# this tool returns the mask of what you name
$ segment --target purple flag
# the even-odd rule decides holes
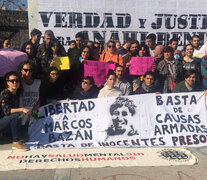
[[[19,63],[27,59],[27,58],[26,54],[20,51],[14,50],[15,49],[3,48],[5,49],[0,49],[0,77],[2,77],[8,72],[17,70],[17,67]]]

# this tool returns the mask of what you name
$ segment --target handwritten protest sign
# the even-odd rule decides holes
[[[54,66],[55,67],[60,70],[66,70],[70,69],[69,61],[69,57],[67,56],[65,57],[55,57],[53,60],[55,61]]]
[[[129,71],[131,75],[144,75],[145,73],[145,72],[149,71],[153,71],[152,64],[153,66],[154,61],[154,57],[132,57],[130,60],[130,64],[131,64],[129,68]]]
[[[119,97],[115,97],[98,99],[93,99],[78,101],[60,101],[56,104],[49,104],[40,108],[40,117],[38,121],[34,120],[29,130],[30,142],[31,148],[47,149],[48,148],[80,148],[103,147],[136,147],[159,146],[206,146],[207,140],[207,123],[206,119],[207,115],[206,98],[203,92],[192,93],[162,94],[161,95],[149,94]],[[122,115],[124,113],[124,119]]]
[[[106,77],[109,70],[110,69],[114,70],[115,69],[115,65],[114,63],[110,63],[95,61],[86,61],[84,64],[84,76],[92,76],[94,79],[96,85],[104,85],[106,81]]]

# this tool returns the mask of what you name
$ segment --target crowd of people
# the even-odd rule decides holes
[[[1,93],[0,128],[0,132],[4,132],[11,128],[12,138],[12,148],[19,150],[28,150],[24,143],[27,138],[27,131],[29,124],[28,118],[33,112],[37,111],[39,107],[50,103],[54,104],[59,100],[67,99],[77,100],[81,100],[93,98],[100,98],[116,96],[123,96],[148,93],[172,93],[202,91],[207,89],[207,44],[200,47],[199,36],[194,35],[190,43],[183,47],[183,50],[178,50],[178,39],[174,38],[171,39],[168,46],[160,45],[156,44],[156,36],[150,33],[146,38],[146,44],[143,44],[134,39],[127,39],[121,47],[120,41],[110,40],[104,45],[100,43],[89,41],[85,42],[81,33],[77,33],[75,39],[71,41],[67,53],[61,44],[55,37],[53,31],[49,30],[44,32],[44,41],[40,45],[40,40],[42,36],[41,30],[33,29],[31,33],[31,39],[24,43],[20,49],[27,54],[27,60],[20,63],[17,72],[9,72],[5,75],[4,82],[1,82]],[[90,76],[84,77],[84,64],[86,60],[91,60],[109,63],[115,63],[115,70],[109,70],[105,85],[95,85],[94,79]],[[148,71],[143,75],[130,75],[129,70],[131,57],[148,57],[153,56],[155,60],[152,68],[154,71]],[[54,57],[64,57],[69,56],[70,66],[70,70],[58,70],[54,65]],[[1,48],[12,48],[10,39],[4,39],[3,43]]]

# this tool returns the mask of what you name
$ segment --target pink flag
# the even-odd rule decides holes
[[[87,76],[92,76],[94,79],[96,85],[104,85],[106,81],[106,77],[109,70],[110,69],[114,70],[115,69],[115,65],[114,63],[110,63],[95,61],[88,61],[84,62],[84,77]]]
[[[143,75],[146,73],[144,72],[150,71],[154,71],[154,68],[153,70],[152,66],[154,62],[154,57],[131,57],[130,61],[130,65],[129,70],[130,75]]]

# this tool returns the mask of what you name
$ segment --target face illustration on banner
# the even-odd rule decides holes
[[[112,124],[107,130],[107,135],[109,136],[122,135],[126,134],[128,136],[138,135],[138,131],[134,129],[134,127],[129,121],[134,114],[136,113],[135,109],[136,107],[133,102],[133,101],[123,97],[117,97],[115,103],[113,103],[110,107],[110,113],[112,117]]]

